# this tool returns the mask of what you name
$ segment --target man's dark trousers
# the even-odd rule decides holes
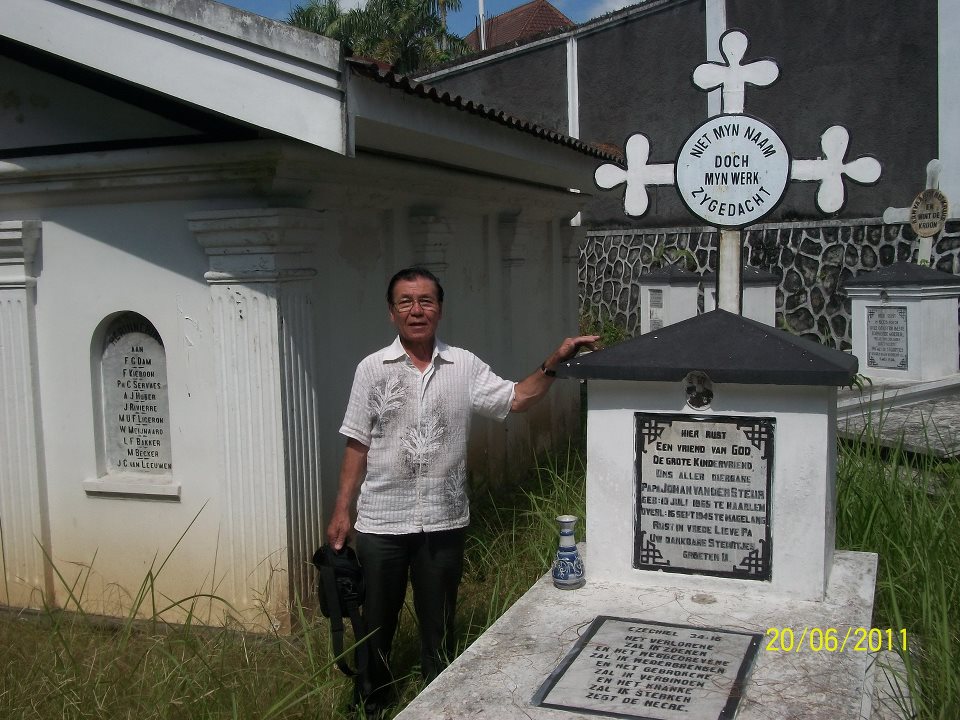
[[[370,651],[369,670],[375,701],[388,702],[392,692],[389,687],[393,679],[387,664],[400,613],[403,606],[409,576],[413,588],[415,612],[418,620],[421,649],[421,672],[428,683],[443,669],[455,651],[456,643],[454,625],[457,591],[462,575],[466,528],[454,530],[412,534],[386,535],[357,532],[357,551],[364,574],[366,593],[364,616],[371,636],[368,641]]]

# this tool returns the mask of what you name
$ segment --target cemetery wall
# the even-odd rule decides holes
[[[563,68],[567,51],[563,44],[548,44],[513,58],[508,62],[490,62],[477,67],[475,71],[458,76],[450,83],[438,87],[454,96],[460,95],[467,100],[503,111],[510,115],[546,128],[562,130],[567,128],[568,119],[566,92],[566,78],[563,73],[543,72],[547,68]],[[539,81],[531,85],[518,79],[536,77]]]
[[[859,7],[837,0],[812,0],[800,3],[783,0],[729,0],[725,27],[743,29],[750,43],[745,60],[773,58],[781,71],[772,86],[746,88],[745,113],[763,120],[778,132],[793,159],[821,158],[821,134],[831,126],[841,125],[850,132],[847,160],[870,154],[882,163],[882,176],[873,187],[846,182],[846,202],[835,216],[846,221],[880,216],[887,207],[906,207],[923,187],[926,165],[932,159],[953,157],[948,123],[944,123],[939,105],[952,102],[938,86],[947,64],[938,63],[937,30],[945,23],[948,38],[951,20],[938,17],[938,0]],[[692,84],[693,69],[706,60],[708,24],[704,1],[665,0],[649,2],[585,25],[551,39],[500,51],[425,75],[425,82],[444,90],[463,94],[523,118],[542,118],[544,123],[590,142],[623,146],[629,134],[642,133],[650,140],[649,163],[674,163],[686,137],[708,116],[708,96]],[[659,228],[691,224],[691,214],[681,203],[675,186],[648,186],[650,205],[646,215],[639,218],[624,215],[622,186],[611,191],[594,191],[583,211],[583,225],[590,228]],[[767,221],[798,222],[822,219],[814,201],[817,184],[793,182]],[[571,72],[576,72],[576,92],[559,93]],[[574,56],[562,51],[568,42],[576,45]],[[575,124],[568,121],[568,104],[575,109]]]
[[[896,262],[916,258],[916,238],[908,224],[884,225],[879,218],[843,221],[762,224],[744,231],[744,263],[774,273],[779,279],[776,295],[776,325],[835,348],[851,349],[850,302],[842,286],[846,279]],[[634,334],[639,333],[641,312],[639,274],[677,260],[698,273],[715,270],[717,234],[713,228],[685,228],[590,230],[579,260],[579,291],[582,310],[613,321]],[[960,272],[960,221],[951,221],[933,247],[931,265],[936,269],[955,274]]]

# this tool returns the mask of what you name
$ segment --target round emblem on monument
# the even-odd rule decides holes
[[[910,224],[915,233],[920,237],[933,237],[942,231],[948,214],[948,202],[946,196],[940,191],[936,189],[926,189],[917,196],[910,207]]]
[[[743,115],[720,115],[709,120],[698,127],[682,146],[676,162],[676,182],[683,201],[691,212],[711,225],[724,228],[735,228],[754,223],[773,209],[784,194],[790,171],[790,159],[785,145],[773,129],[758,119]]]
[[[688,406],[696,410],[700,410],[708,408],[712,402],[713,398],[713,387],[712,382],[705,372],[698,371],[692,371],[685,376],[683,384]]]

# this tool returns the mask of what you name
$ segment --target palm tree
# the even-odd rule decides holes
[[[368,0],[366,7],[343,12],[337,0],[309,0],[307,5],[297,7],[290,15],[288,21],[293,25],[334,38],[349,46],[356,55],[364,56],[388,63],[399,73],[411,73],[421,67],[436,64],[465,53],[468,49],[461,38],[448,32],[445,23],[446,11],[460,9],[461,0]]]
[[[288,16],[287,22],[299,28],[340,40],[339,34],[345,14],[340,6],[339,0],[308,0],[307,4],[297,6]]]

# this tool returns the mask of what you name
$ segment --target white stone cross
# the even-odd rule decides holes
[[[832,126],[825,131],[821,137],[821,147],[825,158],[809,160],[792,160],[791,179],[797,181],[819,181],[820,185],[817,194],[817,205],[823,213],[837,212],[843,205],[845,198],[844,175],[858,183],[869,184],[876,182],[880,178],[881,170],[880,163],[873,157],[863,156],[845,164],[844,160],[849,142],[849,132],[843,126]]]
[[[911,207],[901,208],[888,207],[884,212],[882,217],[884,224],[903,224],[910,223]],[[926,182],[925,189],[938,189],[940,175],[944,166],[939,159],[934,158],[926,166]],[[918,251],[917,264],[929,266],[932,254],[933,237],[919,237],[918,242]]]
[[[701,64],[693,72],[693,82],[697,87],[708,91],[718,87],[722,87],[722,98],[721,113],[726,114],[743,114],[745,100],[745,85],[766,86],[772,84],[780,74],[777,64],[771,60],[759,60],[745,64],[740,64],[748,47],[748,41],[745,34],[736,30],[725,32],[721,39],[721,51],[726,63],[709,62]]]
[[[640,216],[646,212],[648,205],[647,185],[672,185],[674,181],[674,164],[648,164],[650,146],[647,137],[640,132],[631,136],[627,141],[625,150],[626,162],[626,169],[613,164],[603,164],[595,170],[595,179],[598,186],[603,189],[611,189],[625,182],[627,184],[624,201],[625,212],[632,216]]]
[[[884,212],[882,217],[885,224],[898,224],[910,222],[910,206],[901,208],[888,207]],[[939,180],[943,167],[942,163],[939,159],[935,158],[930,160],[926,167],[926,182],[925,189],[938,189],[939,185]]]
[[[845,198],[844,176],[858,183],[869,184],[878,181],[881,171],[880,163],[874,157],[864,156],[845,162],[850,136],[844,127],[837,125],[827,129],[821,137],[822,158],[795,161],[778,168],[772,161],[766,168],[780,184],[778,201],[787,180],[819,182],[816,205],[825,213],[837,212],[843,205]],[[779,77],[779,68],[773,60],[759,60],[742,64],[748,45],[747,37],[740,31],[730,30],[720,38],[720,49],[725,62],[707,62],[697,66],[693,74],[693,83],[705,92],[720,86],[722,95],[722,115],[743,115],[746,84],[762,87],[772,84]],[[677,167],[672,163],[648,164],[650,147],[648,138],[640,132],[627,139],[625,151],[626,168],[611,163],[600,165],[595,172],[595,180],[600,189],[611,189],[625,183],[624,208],[627,215],[637,217],[646,213],[649,203],[646,185],[671,185],[677,182]],[[740,276],[742,243],[740,230],[721,229],[719,241],[718,280],[718,306],[732,312],[740,313]],[[697,158],[717,141],[723,142],[733,134],[708,122],[696,129],[690,139],[697,142],[688,153]],[[760,129],[750,128],[757,138],[768,133],[776,138],[776,132],[757,119],[752,120]],[[713,210],[701,211],[691,208],[694,214],[708,221],[714,220]],[[761,146],[753,136],[743,135],[763,148],[772,148],[765,137]],[[722,199],[713,198],[713,204],[727,207]],[[767,159],[776,153],[764,149],[763,154]],[[681,183],[690,180],[681,172]],[[696,132],[703,132],[702,141],[697,139]],[[740,227],[735,222],[729,227]]]

